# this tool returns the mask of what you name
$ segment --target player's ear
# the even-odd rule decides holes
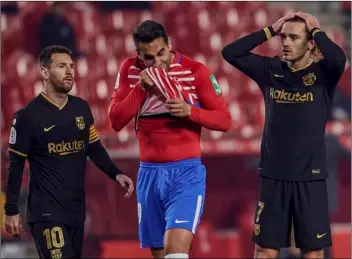
[[[309,50],[313,50],[315,48],[316,44],[314,40],[309,40],[308,43],[308,48]]]
[[[47,80],[49,76],[48,71],[49,70],[45,67],[40,67],[40,72],[43,79]]]
[[[168,47],[170,51],[172,48],[171,38],[169,36],[168,39]]]

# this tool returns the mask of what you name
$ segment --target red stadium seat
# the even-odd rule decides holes
[[[259,109],[258,101],[262,101],[262,94],[257,84],[222,59],[221,52],[223,46],[242,36],[271,24],[291,9],[286,7],[282,9],[270,8],[263,2],[153,2],[153,10],[103,12],[89,3],[66,3],[68,11],[67,17],[75,29],[80,47],[86,55],[78,59],[76,63],[76,81],[72,94],[76,95],[88,100],[94,108],[98,121],[99,127],[110,130],[106,114],[116,78],[121,62],[127,57],[136,55],[135,48],[131,33],[134,27],[141,22],[148,19],[154,19],[164,24],[172,40],[173,49],[198,60],[208,66],[217,79],[222,89],[226,102],[231,108],[234,115],[234,129],[238,129],[241,136],[241,130],[247,125],[247,133],[251,131],[248,127],[256,127],[262,123],[262,117],[253,117],[250,109],[244,103],[249,102]],[[2,70],[4,90],[9,82],[15,86],[4,95],[9,97],[4,101],[20,98],[10,103],[10,108],[5,109],[3,113],[4,121],[10,122],[7,114],[11,114],[15,108],[27,102],[39,92],[41,87],[36,60],[34,56],[24,54],[24,50],[35,55],[38,43],[36,27],[42,15],[51,3],[47,2],[39,3],[19,2],[20,16],[2,15],[1,19],[3,44],[2,53],[2,61],[7,63]],[[280,39],[276,37],[254,49],[255,53],[272,56],[279,55],[280,51]],[[341,29],[331,28],[326,31],[337,44],[344,47],[345,43]],[[130,123],[125,132],[120,133],[121,142],[134,138],[133,123]],[[218,137],[208,131],[209,138]],[[262,114],[260,110],[256,110],[255,115]],[[347,85],[344,81],[343,77],[340,84]],[[224,134],[219,138],[225,138],[229,135]],[[20,35],[25,35],[25,39]]]

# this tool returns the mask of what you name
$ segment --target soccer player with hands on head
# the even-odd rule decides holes
[[[258,204],[254,221],[255,258],[277,258],[281,247],[290,247],[290,236],[292,226],[294,231],[296,247],[300,249],[304,258],[324,258],[323,248],[332,246],[326,184],[327,173],[325,153],[325,129],[336,86],[345,68],[346,58],[343,50],[330,39],[320,28],[318,20],[313,16],[309,14],[299,12],[286,15],[270,26],[245,36],[225,46],[222,52],[224,59],[233,66],[251,78],[259,85],[265,101],[266,114],[259,165],[260,185]],[[281,56],[271,57],[263,56],[252,53],[253,49],[276,35],[281,38]]]

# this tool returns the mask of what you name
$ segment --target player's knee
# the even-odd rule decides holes
[[[165,255],[179,254],[188,255],[191,244],[193,238],[193,234],[191,231],[184,229],[180,229],[174,228],[176,229],[170,229],[166,231],[164,239],[164,247]],[[186,257],[181,257],[184,258]]]
[[[324,251],[323,249],[315,250],[308,250],[302,249],[303,258],[311,259],[318,258],[324,258]]]
[[[261,247],[257,245],[256,245],[255,249],[255,253],[254,258],[266,259],[273,258],[278,258],[279,254],[279,250],[266,248]]]
[[[152,248],[150,249],[152,254],[153,258],[157,259],[157,258],[161,259],[159,258],[164,258],[165,255],[164,250],[163,248]]]

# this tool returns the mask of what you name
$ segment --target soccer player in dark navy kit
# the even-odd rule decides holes
[[[68,94],[72,88],[74,80],[74,64],[70,56],[71,51],[61,46],[50,46],[43,50],[39,58],[41,75],[44,82],[44,90],[25,107],[15,114],[10,132],[9,147],[9,173],[6,193],[7,197],[5,208],[6,216],[5,223],[6,231],[18,238],[22,230],[22,224],[18,209],[18,200],[25,160],[28,159],[30,167],[30,176],[29,193],[27,203],[27,220],[36,244],[40,258],[80,258],[83,238],[85,215],[85,173],[88,156],[98,168],[119,184],[127,189],[126,198],[130,197],[134,187],[132,180],[121,172],[114,164],[103,146],[95,129],[93,116],[87,102],[82,99]]]
[[[262,141],[259,170],[260,176],[259,200],[254,221],[254,232],[253,239],[256,244],[255,258],[278,258],[280,247],[290,247],[290,233],[293,226],[296,245],[301,251],[305,258],[323,258],[323,248],[332,246],[328,206],[326,180],[328,173],[326,168],[325,147],[325,128],[335,89],[338,82],[345,68],[346,58],[342,49],[329,39],[325,32],[321,31],[318,20],[310,14],[296,13],[285,16],[269,27],[241,38],[226,46],[222,52],[224,59],[258,83],[264,97],[266,112],[266,117]],[[281,40],[283,61],[278,57],[266,57],[250,53],[253,49],[275,35],[279,36]]]

